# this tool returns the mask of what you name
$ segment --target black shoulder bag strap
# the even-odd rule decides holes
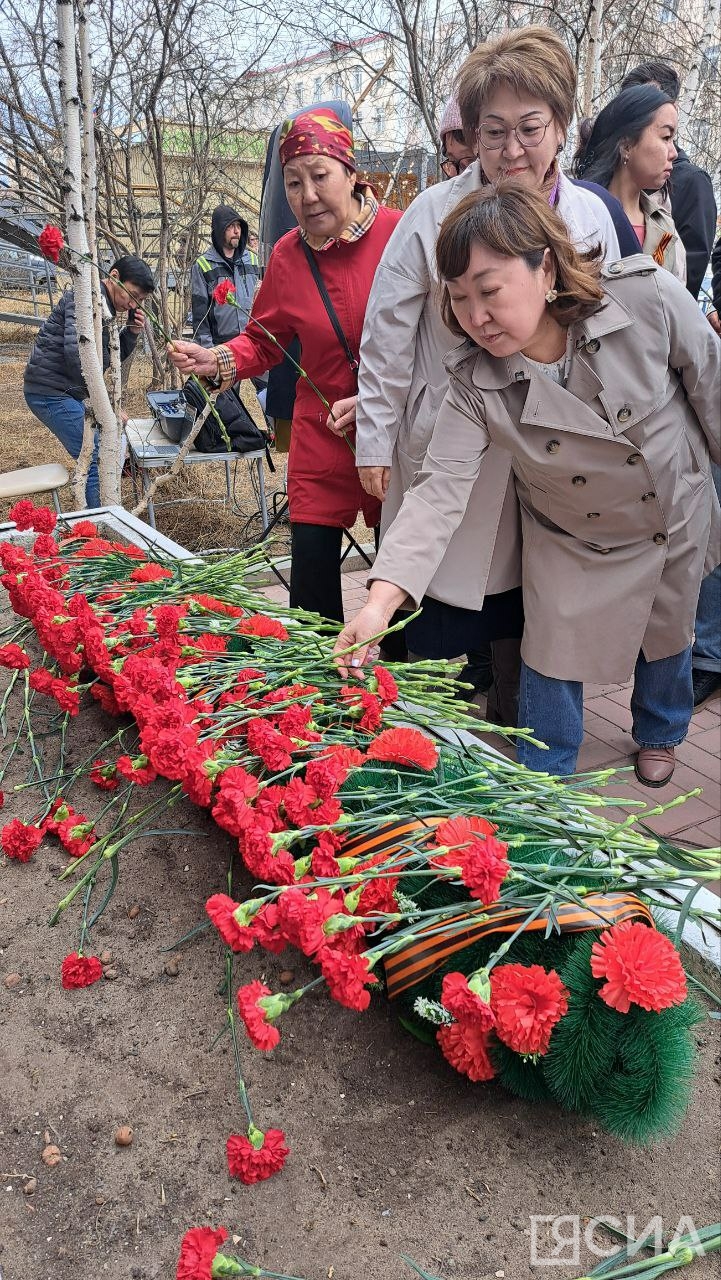
[[[300,241],[325,308],[336,335],[344,351],[352,372],[356,374],[359,367],[359,362],[354,355],[338,318],[327,290],[315,255],[303,237],[299,234]]]

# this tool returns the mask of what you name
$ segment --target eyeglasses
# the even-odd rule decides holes
[[[487,150],[499,150],[504,146],[510,133],[514,134],[520,146],[527,150],[539,146],[545,137],[547,129],[552,122],[552,118],[545,122],[538,120],[525,121],[510,130],[498,124],[484,123],[476,130],[479,145]]]
[[[441,169],[444,175],[449,178],[458,175],[466,170],[473,161],[475,157],[470,157],[459,160],[458,161],[444,155],[441,160]]]

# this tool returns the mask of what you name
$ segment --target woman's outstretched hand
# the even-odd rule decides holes
[[[331,412],[327,419],[327,426],[330,431],[339,436],[344,436],[356,423],[356,412],[357,396],[351,396],[337,401],[332,405]]]
[[[181,373],[188,375],[193,374],[213,378],[217,376],[218,370],[217,358],[212,349],[207,348],[195,343],[179,340],[174,340],[166,347],[169,360]]]
[[[345,624],[334,646],[334,660],[343,679],[348,679],[351,674],[363,679],[363,666],[367,659],[371,641],[377,638],[388,626],[387,612],[368,602],[352,620]],[[353,646],[359,646],[349,653]]]

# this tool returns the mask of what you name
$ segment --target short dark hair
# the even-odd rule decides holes
[[[673,66],[661,59],[652,59],[640,64],[627,73],[621,84],[621,91],[638,85],[654,84],[675,103],[679,99],[681,86],[679,76]]]
[[[154,291],[155,285],[152,273],[148,265],[140,258],[130,255],[123,255],[114,261],[110,270],[117,270],[118,277],[121,282],[134,284],[144,292],[151,295]]]

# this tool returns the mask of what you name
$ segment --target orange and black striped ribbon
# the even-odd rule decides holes
[[[532,908],[520,908],[495,902],[481,910],[463,912],[421,929],[414,940],[384,961],[388,995],[392,999],[423,981],[450,957],[483,938],[513,934],[532,913]],[[637,895],[621,892],[587,894],[583,907],[574,902],[564,902],[542,912],[525,926],[524,932],[545,932],[551,917],[555,922],[554,928],[561,933],[601,929],[629,921],[641,921],[653,927],[654,921],[650,911]],[[371,832],[354,837],[343,843],[342,855],[366,859],[393,856],[415,841],[425,844],[433,831],[448,815],[392,821]]]
[[[435,971],[451,956],[486,937],[510,935],[532,914],[532,908],[520,908],[494,903],[475,913],[464,912],[421,930],[414,941],[384,961],[388,996],[392,1000],[424,980]],[[627,921],[641,921],[653,927],[654,921],[650,911],[636,895],[622,892],[587,894],[583,908],[569,901],[553,907],[553,918],[560,933],[601,929]],[[524,932],[545,931],[552,913],[546,909],[525,926]],[[467,927],[462,927],[464,920],[468,921]]]

